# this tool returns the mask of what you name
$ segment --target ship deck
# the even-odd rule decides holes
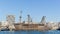
[[[17,29],[14,30],[49,30],[49,28],[43,24],[15,24],[15,28]]]

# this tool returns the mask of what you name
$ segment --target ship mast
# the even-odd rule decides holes
[[[19,16],[20,20],[20,24],[22,21],[22,11],[20,11],[20,18]]]
[[[32,23],[32,20],[29,14],[27,15],[28,17],[28,25],[31,21]]]
[[[45,20],[46,16],[43,16],[41,22],[43,24],[47,23],[46,22]]]
[[[16,28],[14,27],[15,19],[14,15],[9,15],[5,18],[7,18],[8,25],[7,23],[8,26],[7,26],[10,30],[11,31]]]

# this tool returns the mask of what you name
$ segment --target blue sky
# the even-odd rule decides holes
[[[19,17],[21,9],[23,11],[22,14],[22,20],[25,21],[23,20],[27,21],[27,14],[30,14],[31,18],[32,16],[33,21],[37,22],[41,22],[40,21],[42,17],[42,16],[46,16],[46,21],[52,21],[57,22],[55,21],[59,22],[60,20],[60,0],[0,0],[0,21],[5,21],[6,20],[6,16],[9,14],[11,14],[15,15],[17,23],[19,21]]]

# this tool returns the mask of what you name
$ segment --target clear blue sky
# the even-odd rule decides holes
[[[56,21],[54,22],[58,21],[59,23],[60,19],[60,0],[0,0],[0,21],[5,21],[6,19],[6,15],[11,14],[15,15],[16,19],[17,22],[19,19],[19,13],[22,9],[23,13],[22,15],[23,17],[22,21],[23,20],[27,20],[27,14],[30,14],[31,18],[32,16],[33,21],[40,22],[40,21],[42,17],[42,16],[46,16],[46,21]]]

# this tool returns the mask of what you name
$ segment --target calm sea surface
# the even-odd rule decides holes
[[[60,34],[60,31],[59,30],[55,30],[51,31],[53,30],[47,31],[35,31],[31,30],[33,31],[0,31],[0,34]]]

